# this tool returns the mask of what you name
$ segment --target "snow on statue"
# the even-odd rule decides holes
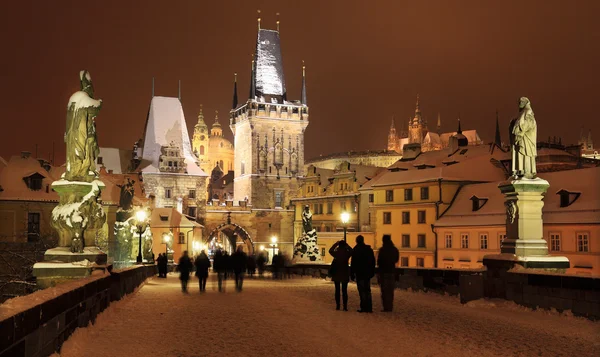
[[[518,117],[512,120],[510,124],[509,131],[511,143],[512,159],[512,175],[517,178],[524,177],[530,179],[536,178],[536,162],[537,150],[536,146],[537,134],[537,128],[536,123],[529,99],[525,97],[521,97],[519,103],[519,113]]]
[[[317,234],[316,230],[312,226],[312,213],[311,213],[308,205],[306,205],[302,213],[303,236],[298,240],[295,246],[294,253],[294,258],[307,258],[311,261],[315,261],[320,259],[319,250],[317,244]]]
[[[64,138],[66,145],[67,158],[66,171],[63,178],[70,181],[74,181],[91,182],[98,177],[96,170],[95,162],[99,153],[99,149],[96,136],[95,119],[101,107],[102,101],[94,99],[94,92],[90,74],[87,70],[82,70],[79,75],[81,84],[81,90],[75,93],[70,97],[67,108],[68,109],[66,127]]]

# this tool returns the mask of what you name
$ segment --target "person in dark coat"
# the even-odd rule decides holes
[[[258,270],[259,275],[262,279],[265,268],[266,260],[265,254],[261,252],[257,258],[256,262]]]
[[[348,263],[352,255],[352,249],[345,241],[341,240],[337,242],[330,248],[329,253],[334,258],[330,268],[329,274],[334,282],[335,286],[335,292],[336,310],[340,310],[340,289],[343,296],[343,310],[348,312],[347,307],[348,297],[347,290],[350,274]]]
[[[209,259],[204,250],[202,250],[200,254],[196,258],[195,263],[196,271],[195,275],[199,280],[199,287],[201,293],[205,291],[209,268],[211,267],[211,263]]]
[[[226,266],[225,258],[222,251],[220,249],[215,252],[214,259],[214,271],[216,271],[218,280],[218,289],[219,291],[223,291],[224,285]]]
[[[278,273],[278,277],[279,279],[283,279],[284,278],[285,266],[285,261],[286,259],[284,255],[280,252],[278,252],[276,261],[276,266]]]
[[[383,312],[391,312],[393,309],[393,305],[395,282],[395,271],[396,265],[399,260],[399,252],[393,243],[390,235],[383,235],[382,240],[382,246],[379,251],[378,255],[377,264],[379,268],[379,278],[381,291],[381,295],[383,307]]]
[[[223,254],[224,272],[224,279],[227,279],[230,274],[232,269],[231,258],[231,257],[227,251],[226,250]]]
[[[254,255],[249,255],[247,261],[247,271],[250,277],[253,277],[256,271],[256,259]]]
[[[364,238],[361,234],[356,237],[356,244],[353,250],[351,268],[352,272],[352,276],[356,278],[357,287],[360,299],[360,308],[357,312],[363,312],[372,313],[372,301],[370,285],[370,281],[375,273],[375,258],[372,248],[368,245],[364,244]]]
[[[159,277],[160,278],[166,278],[166,263],[165,265],[166,260],[166,256],[162,253],[161,252],[156,260],[158,269]]]
[[[232,266],[235,278],[235,285],[238,292],[242,291],[243,282],[244,278],[244,273],[246,269],[247,259],[248,259],[246,254],[243,250],[243,246],[238,246],[236,251],[231,257]]]
[[[178,269],[180,273],[180,277],[182,289],[183,293],[187,293],[187,286],[189,279],[190,273],[193,267],[193,265],[190,259],[187,251],[184,251],[182,256],[179,261],[178,265]]]
[[[271,261],[272,277],[273,279],[277,279],[279,276],[279,256],[276,254],[274,254]]]

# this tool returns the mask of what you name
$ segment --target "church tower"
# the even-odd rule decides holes
[[[415,114],[413,118],[409,122],[408,129],[408,133],[409,143],[417,143],[422,144],[424,138],[427,133],[427,126],[425,121],[422,116],[420,109],[419,102],[419,95],[417,95]]]
[[[208,128],[204,120],[202,104],[200,108],[198,116],[198,121],[195,126],[193,134],[192,143],[193,152],[198,159],[201,168],[205,171],[210,170],[210,167],[205,166],[208,162],[208,142],[209,144]]]
[[[223,133],[221,125],[219,122],[218,117],[218,111],[215,111],[215,121],[212,126],[211,129],[211,136],[220,137],[224,136],[223,135]]]
[[[388,136],[388,146],[387,150],[390,151],[400,152],[398,145],[398,138],[395,127],[394,121],[393,117],[392,120],[390,130]]]
[[[289,205],[290,199],[296,195],[300,183],[300,179],[304,174],[304,133],[308,124],[309,112],[306,98],[305,67],[302,67],[302,87],[300,91],[301,100],[288,100],[278,30],[260,29],[260,17],[254,58],[252,62],[249,100],[230,111],[230,127],[234,134],[235,161],[234,166],[234,200],[238,201],[247,200],[253,207],[265,209],[285,208]],[[233,104],[237,103],[238,98],[234,97]]]

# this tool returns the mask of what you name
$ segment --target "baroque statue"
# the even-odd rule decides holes
[[[302,213],[302,218],[303,230],[305,233],[309,233],[313,230],[312,225],[312,213],[311,213],[308,205],[306,205]]]
[[[134,180],[131,180],[128,176],[126,184],[125,182],[121,185],[117,185],[120,189],[120,195],[119,206],[122,210],[129,211],[132,207],[132,203],[134,195]]]
[[[509,128],[509,132],[512,156],[512,175],[517,178],[526,177],[524,178],[532,179],[536,177],[536,162],[537,150],[536,146],[537,138],[537,127],[533,111],[529,99],[525,97],[521,97],[519,101],[519,115],[511,121]]]
[[[94,99],[94,91],[90,74],[87,70],[81,70],[80,74],[81,90],[74,93],[70,98],[68,103],[66,127],[64,138],[66,145],[67,158],[66,165],[66,171],[63,178],[70,181],[93,182],[98,176],[96,169],[96,159],[99,153],[99,149],[96,134],[95,119],[101,108],[102,101]]]

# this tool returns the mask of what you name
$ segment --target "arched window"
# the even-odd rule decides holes
[[[205,150],[203,145],[201,145],[200,148],[200,155],[204,155],[204,152]]]
[[[179,244],[185,244],[185,234],[183,232],[179,232],[178,237]]]

